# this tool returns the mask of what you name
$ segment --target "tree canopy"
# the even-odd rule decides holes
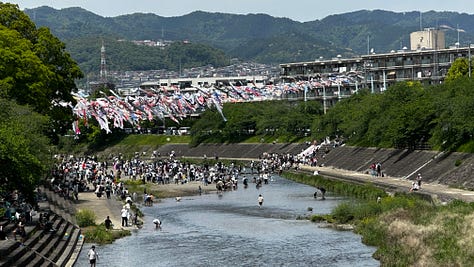
[[[471,77],[472,75],[472,67],[469,66],[472,64],[472,59],[471,62],[467,59],[465,58],[457,58],[452,64],[446,76],[445,81],[447,82],[451,82],[457,80],[457,79],[462,77],[469,76],[469,69],[471,68]]]
[[[51,127],[58,133],[64,133],[72,118],[70,109],[53,104],[61,102],[65,103],[74,101],[71,92],[76,89],[75,80],[82,77],[82,73],[77,65],[65,50],[65,45],[46,28],[37,28],[27,15],[20,11],[17,5],[0,2],[0,97],[15,100],[18,104],[31,106],[36,112],[49,116],[51,120]]]
[[[0,2],[0,167],[0,191],[18,189],[32,201],[35,188],[46,173],[52,152],[51,141],[58,141],[58,135],[65,133],[70,127],[72,120],[72,112],[67,103],[74,102],[71,92],[76,89],[75,79],[82,77],[82,73],[76,64],[65,50],[65,45],[46,28],[37,28],[25,13],[19,10],[17,5]]]
[[[48,168],[49,159],[51,158],[52,148],[49,144],[48,138],[42,134],[47,126],[47,117],[41,115],[24,106],[19,105],[9,100],[0,99],[0,167],[0,191],[18,189],[31,200],[33,199],[33,193],[35,188],[43,177]]]
[[[317,115],[322,114],[322,106],[316,101],[308,102],[264,101],[266,102],[234,103],[229,103],[224,105],[223,111],[227,120],[228,121],[224,121],[218,111],[214,109],[209,109],[204,112],[199,120],[194,123],[192,127],[193,137],[193,143],[196,144],[203,142],[241,142],[255,135],[262,136],[262,138],[272,141],[279,138],[279,141],[295,141],[309,134],[313,121]]]

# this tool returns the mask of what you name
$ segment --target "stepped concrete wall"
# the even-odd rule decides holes
[[[157,151],[163,156],[168,155],[174,150],[176,157],[205,157],[212,158],[217,156],[224,158],[246,158],[257,159],[264,153],[272,153],[287,154],[285,153],[297,154],[301,152],[309,146],[305,144],[290,143],[280,144],[282,143],[273,144],[252,144],[204,144],[194,147],[192,147],[186,144],[171,144],[160,147]]]
[[[450,153],[435,151],[391,149],[367,148],[344,146],[331,149],[320,162],[326,166],[332,166],[339,169],[343,169],[352,170],[358,172],[368,172],[370,164],[380,162],[382,166],[383,173],[388,176],[401,178],[414,179],[418,173],[422,174],[423,180],[430,183],[437,183],[470,189],[474,189],[474,180],[472,175],[474,167],[474,154],[466,153]]]
[[[9,228],[13,223],[6,221],[4,222],[0,221],[1,224],[7,226],[7,233],[9,240],[0,241],[0,267],[21,266],[73,266],[82,247],[83,241],[80,228],[76,224],[74,218],[74,209],[70,201],[63,199],[47,189],[43,188],[40,190],[45,194],[47,201],[42,201],[38,203],[40,207],[37,213],[42,213],[47,212],[51,214],[50,222],[54,231],[49,231],[37,225],[38,218],[38,214],[33,218],[34,222],[26,226],[26,236],[22,243],[18,240],[14,240],[12,234],[13,229]]]

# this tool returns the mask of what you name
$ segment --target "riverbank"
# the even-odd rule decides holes
[[[339,177],[317,176],[310,172],[293,172],[288,174],[289,179],[302,183],[314,186],[323,186],[330,192],[355,197],[360,200],[339,204],[329,215],[315,215],[310,219],[317,222],[325,221],[337,224],[349,224],[354,225],[355,232],[361,235],[364,244],[377,247],[374,258],[379,260],[382,266],[470,266],[474,253],[470,248],[474,242],[474,226],[471,222],[474,217],[474,206],[470,203],[459,201],[453,196],[449,202],[436,201],[436,198],[428,198],[423,194],[397,190],[397,186],[393,186],[393,190],[389,195],[382,191],[371,182],[361,182],[365,177],[359,177],[359,182],[354,183],[353,179],[342,179],[343,174],[339,174]],[[393,179],[384,177],[372,178],[367,179],[384,179],[388,182]],[[438,195],[441,189],[437,188]],[[382,187],[387,188],[387,184]]]
[[[76,204],[77,210],[90,210],[94,212],[97,225],[102,224],[108,215],[114,225],[114,229],[123,229],[130,230],[135,228],[135,226],[125,227],[121,227],[121,216],[120,212],[124,203],[124,202],[114,195],[110,200],[105,197],[98,198],[94,192],[81,192],[79,195],[79,202]],[[186,196],[199,195],[199,186],[201,186],[201,193],[204,194],[217,191],[214,185],[203,186],[201,182],[190,182],[182,184],[152,184],[128,185],[129,193],[137,192],[138,197],[137,202],[141,203],[144,190],[146,188],[148,193],[152,193],[155,197],[155,202],[159,202],[161,198],[170,198]],[[122,179],[126,185],[131,180],[126,179]]]
[[[190,181],[192,182],[188,182],[181,184],[182,183],[174,184],[176,183],[162,184],[148,184],[140,186],[139,188],[147,188],[147,192],[153,193],[157,201],[163,198],[172,198],[186,196],[191,196],[201,194],[205,194],[213,192],[216,192],[216,188],[214,184],[209,185],[205,186],[202,182],[194,181]],[[143,192],[143,190],[140,191]]]
[[[312,177],[315,171],[332,180],[342,180],[349,183],[374,185],[393,195],[400,193],[408,193],[411,186],[413,173],[423,173],[422,189],[416,195],[425,194],[438,201],[419,202],[409,198],[403,199],[388,197],[382,199],[380,203],[376,201],[377,197],[373,197],[369,206],[360,206],[355,203],[350,203],[342,206],[335,211],[342,218],[350,218],[364,215],[368,212],[379,212],[378,205],[383,205],[388,212],[377,217],[367,216],[362,220],[363,228],[358,224],[356,232],[364,235],[364,243],[376,246],[378,250],[374,257],[380,260],[383,265],[393,262],[402,262],[406,265],[419,264],[435,266],[449,265],[455,262],[466,262],[464,255],[469,255],[472,248],[470,241],[472,228],[469,221],[473,216],[468,204],[453,200],[461,200],[467,202],[474,202],[474,192],[451,187],[460,184],[467,186],[469,182],[448,182],[453,180],[444,178],[456,173],[469,170],[468,158],[458,154],[442,155],[438,153],[426,151],[405,151],[358,148],[336,148],[323,156],[327,165],[315,167],[301,165],[300,170]],[[219,160],[231,159],[239,160],[231,154],[224,154],[224,150],[235,153],[246,151],[247,157],[240,160],[257,160],[251,153],[268,148],[289,148],[284,146],[259,145],[257,149],[239,145],[204,146],[193,150],[193,155],[182,145],[165,146],[160,150],[161,155],[167,155],[168,150],[176,152],[178,158],[197,157],[214,153],[213,151],[219,151]],[[192,195],[197,193],[199,184],[143,185],[138,185],[136,192],[142,193],[145,188],[159,198]],[[381,159],[384,172],[383,177],[371,176],[367,170],[368,163]],[[460,247],[457,241],[467,243]],[[449,219],[454,217],[459,219],[455,222]],[[459,157],[464,157],[459,165]],[[215,190],[214,186],[206,187]],[[391,210],[394,206],[400,208]],[[439,256],[434,259],[433,255]]]
[[[323,145],[315,155],[318,160],[317,165],[348,171],[359,174],[367,174],[371,163],[381,163],[382,171],[385,176],[414,180],[419,172],[423,175],[423,182],[448,186],[452,188],[469,189],[474,188],[474,179],[471,179],[471,174],[474,170],[474,154],[466,153],[451,153],[436,151],[422,150],[392,149],[340,146],[330,145]],[[199,158],[203,159],[206,154],[208,158],[220,157],[218,159],[245,160],[258,159],[263,153],[292,154],[298,154],[307,149],[310,144],[278,143],[274,144],[256,143],[221,144],[201,144],[193,148],[187,144],[168,144],[154,147],[144,146],[135,146],[132,150],[125,146],[117,145],[99,153],[102,158],[110,158],[110,156],[129,151],[129,153],[136,152],[149,158],[155,152],[167,157],[172,151],[177,158]]]
[[[369,174],[339,169],[332,167],[314,167],[302,165],[299,170],[312,175],[316,170],[321,175],[333,179],[358,184],[372,184],[392,194],[399,192],[408,192],[411,185],[411,181],[403,178],[387,176],[381,177],[375,177]],[[205,186],[200,182],[160,184],[149,183],[143,184],[139,181],[124,177],[122,179],[130,193],[137,192],[137,197],[136,202],[141,203],[144,191],[155,196],[155,202],[159,202],[162,198],[170,198],[204,194],[217,191],[214,185]],[[118,198],[108,199],[104,197],[98,199],[93,192],[86,192],[79,195],[80,200],[76,207],[79,209],[87,209],[91,210],[96,214],[96,225],[103,223],[106,217],[110,216],[112,222],[116,229],[123,229],[128,230],[135,229],[132,227],[121,227],[121,220],[120,211],[124,202]],[[453,188],[446,185],[428,183],[424,182],[421,190],[416,194],[427,194],[433,199],[443,203],[456,199],[468,202],[474,202],[474,193],[470,191]]]

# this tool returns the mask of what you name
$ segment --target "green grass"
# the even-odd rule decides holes
[[[373,184],[357,185],[344,182],[331,180],[319,175],[315,176],[301,173],[288,172],[284,172],[283,176],[291,180],[301,183],[313,186],[320,186],[324,187],[327,191],[342,195],[356,197],[362,199],[366,199],[375,200],[379,197],[384,197],[388,194],[383,190],[374,186]]]
[[[313,141],[313,138],[309,137],[297,137],[293,135],[289,136],[279,135],[256,135],[250,137],[243,142],[241,143],[274,143],[272,142],[281,143],[299,143],[309,141]]]
[[[457,152],[469,153],[473,153],[474,149],[474,140],[473,142],[472,140],[460,146],[457,150]]]
[[[78,211],[75,216],[79,227],[82,227],[95,226],[95,222],[96,216],[94,212],[90,210],[86,209],[84,209]]]
[[[83,234],[85,239],[85,242],[91,243],[102,244],[109,244],[116,240],[117,239],[127,236],[131,235],[131,231],[129,230],[108,230],[106,229],[104,224],[102,224],[97,226],[84,228]]]
[[[189,144],[191,137],[189,136],[177,136],[155,135],[136,135],[132,134],[127,136],[122,140],[115,144],[103,150],[94,152],[100,160],[107,158],[111,154],[118,155],[120,152],[125,158],[130,158],[134,156],[135,152],[145,153],[149,156],[151,156],[153,151],[158,149],[161,146],[168,144]]]
[[[157,135],[129,135],[123,139],[118,145],[131,146],[155,146],[169,144],[173,143],[178,144],[186,144],[190,142],[191,138],[190,136],[177,136]]]
[[[96,225],[95,221],[96,217],[94,212],[85,208],[84,210],[79,210],[76,214],[76,219],[78,223],[78,226],[82,228],[83,234],[85,237],[85,242],[101,244],[110,244],[115,240],[122,237],[127,236],[132,234],[129,230],[106,230],[104,223]]]

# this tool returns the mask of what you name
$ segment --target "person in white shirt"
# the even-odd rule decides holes
[[[129,213],[128,209],[124,206],[122,210],[121,210],[122,226],[122,227],[127,226],[128,226],[128,219]]]
[[[264,199],[262,195],[260,194],[257,200],[258,200],[259,207],[261,207],[263,204]]]
[[[420,189],[420,188],[417,181],[413,181],[412,183],[412,187],[410,188],[410,192],[417,191]]]
[[[95,267],[96,265],[96,263],[98,259],[98,254],[95,250],[95,246],[93,245],[89,251],[87,255],[88,255],[89,260],[90,264],[91,267]]]

